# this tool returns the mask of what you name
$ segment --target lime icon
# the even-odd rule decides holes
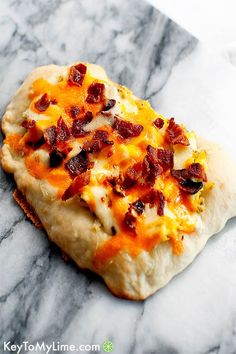
[[[103,342],[103,346],[102,347],[104,352],[105,352],[109,353],[113,351],[113,342],[109,340],[107,340]]]

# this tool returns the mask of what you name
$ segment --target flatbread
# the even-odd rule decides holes
[[[174,155],[178,157],[173,168],[179,170],[184,169],[192,158],[189,153],[199,157],[204,150],[203,164],[207,174],[207,181],[203,182],[204,188],[193,196],[188,195],[188,199],[195,198],[194,203],[202,202],[191,212],[182,205],[177,206],[184,209],[184,217],[180,221],[194,224],[194,229],[188,234],[185,223],[181,232],[177,232],[178,240],[163,231],[162,238],[149,227],[141,229],[145,236],[137,236],[138,231],[130,224],[126,235],[112,212],[115,204],[127,198],[132,198],[132,190],[123,188],[120,196],[110,190],[115,186],[103,182],[92,188],[86,185],[70,198],[61,192],[50,176],[45,178],[26,164],[26,155],[31,154],[35,159],[32,166],[44,164],[52,171],[48,166],[49,153],[47,144],[45,151],[35,143],[34,148],[20,139],[28,134],[28,130],[21,124],[26,120],[36,120],[43,132],[48,125],[48,116],[54,115],[49,125],[57,124],[60,114],[54,118],[58,103],[50,102],[50,112],[32,112],[32,100],[40,100],[44,87],[40,80],[36,90],[34,84],[39,79],[44,79],[52,85],[67,81],[72,68],[50,65],[35,69],[19,89],[9,105],[2,120],[2,130],[6,137],[1,152],[1,165],[6,172],[13,173],[18,188],[36,214],[47,233],[50,239],[54,242],[82,268],[87,268],[101,275],[109,288],[115,295],[134,300],[144,299],[169,282],[171,278],[188,266],[203,248],[209,238],[223,228],[227,220],[236,215],[236,168],[234,163],[219,145],[213,143],[192,135],[182,128],[191,143],[188,147],[180,144],[173,144]],[[114,127],[108,133],[117,136],[115,143],[106,145],[104,149],[122,148],[127,158],[119,162],[118,167],[125,163],[126,169],[141,157],[136,153],[140,147],[149,143],[158,149],[158,140],[170,121],[153,111],[145,102],[138,99],[128,90],[110,81],[101,67],[85,63],[91,80],[105,85],[105,98],[116,100],[116,105],[105,112],[95,112],[92,122],[88,123],[86,136],[82,138],[83,144],[90,140],[95,130],[106,130],[106,125]],[[126,135],[116,127],[114,121],[117,117],[122,120],[143,123],[143,128],[138,137],[122,137],[118,134]],[[156,206],[145,205],[145,210],[141,217],[133,210],[134,222],[144,215],[155,215],[155,221],[159,220],[158,231],[166,213],[171,221],[172,215],[168,210],[169,203],[165,195],[164,216],[156,212]],[[159,128],[141,119],[137,112],[142,107],[153,116],[149,119],[162,119],[165,123],[164,128]],[[64,192],[76,177],[63,167],[59,167],[62,177],[63,183]],[[94,154],[90,153],[96,166],[87,167],[92,175],[97,171],[106,175],[107,170],[99,165],[99,152]],[[68,153],[63,164],[81,151],[81,138],[75,138],[72,150]],[[69,112],[65,109],[62,116],[68,127],[73,119],[67,117]],[[104,188],[110,188],[108,193],[114,193],[107,204],[103,203],[108,194],[104,194]],[[133,141],[137,149],[124,150]],[[73,90],[81,90],[79,86],[69,83]],[[170,186],[179,184],[171,176]],[[152,236],[147,246],[149,231]],[[141,136],[147,128],[147,137]],[[171,222],[174,231],[175,221]],[[111,158],[108,153],[107,161]],[[112,235],[114,228],[116,234]],[[178,247],[173,249],[173,244]],[[87,196],[93,198],[93,202]],[[109,180],[111,175],[106,176]],[[116,182],[118,177],[116,172]]]

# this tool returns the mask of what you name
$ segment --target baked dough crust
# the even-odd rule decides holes
[[[82,268],[86,268],[96,272],[102,276],[110,290],[117,296],[135,300],[145,299],[167,283],[170,279],[189,265],[205,245],[208,239],[223,228],[228,219],[236,215],[236,166],[226,152],[219,145],[197,137],[198,146],[207,151],[208,165],[208,179],[214,182],[214,186],[205,197],[205,209],[200,215],[200,222],[192,237],[184,237],[184,252],[178,256],[173,254],[170,244],[166,242],[154,247],[151,252],[142,251],[136,258],[124,251],[120,252],[107,263],[105,268],[99,271],[93,267],[93,259],[96,251],[100,245],[111,237],[104,230],[99,220],[87,209],[81,206],[76,198],[72,198],[66,201],[57,200],[49,183],[33,178],[28,172],[24,164],[24,159],[16,155],[8,144],[4,144],[1,150],[1,165],[6,172],[13,173],[18,188],[23,194],[38,216],[50,239],[54,242]],[[28,97],[32,82],[38,78],[49,78],[56,74],[64,73],[67,68],[50,65],[35,69],[28,77],[19,89],[9,105],[2,120],[2,130],[5,135],[22,132],[22,113],[28,108],[30,101]],[[102,68],[93,65],[94,69],[101,78],[106,76]]]

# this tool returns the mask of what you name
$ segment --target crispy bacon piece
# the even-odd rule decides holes
[[[51,104],[56,105],[58,102],[56,99],[51,99]]]
[[[70,69],[68,82],[73,85],[80,86],[81,86],[84,80],[85,74],[86,76],[87,68],[84,64],[81,63],[71,67]]]
[[[193,179],[191,178],[197,179],[203,181],[207,181],[207,177],[203,167],[200,163],[191,163],[193,164],[189,165],[187,169],[174,170],[174,168],[171,172],[174,177],[179,181],[182,181],[188,179]]]
[[[73,157],[65,164],[65,168],[69,171],[72,177],[74,177],[84,172],[86,172],[89,167],[89,160],[87,154],[87,152],[83,150],[81,150],[80,153],[79,153]]]
[[[190,145],[189,144],[189,142],[182,127],[176,123],[175,124],[174,118],[171,118],[169,122],[169,124],[166,130],[166,137],[168,141],[169,142],[173,144],[173,145],[178,144],[186,146]]]
[[[131,209],[132,207],[134,211],[139,215],[141,215],[143,213],[145,206],[144,202],[140,199],[138,199],[138,200],[134,202],[131,205]]]
[[[86,112],[84,116],[78,119],[74,119],[71,132],[73,136],[74,137],[76,138],[85,136],[90,133],[89,132],[84,130],[85,125],[89,123],[93,118],[92,112],[88,111],[89,112]]]
[[[53,146],[56,144],[56,138],[57,130],[56,126],[52,125],[54,126],[49,127],[45,129],[44,134],[45,141],[46,141],[48,145]]]
[[[165,170],[171,169],[173,168],[174,160],[174,155],[173,151],[172,151],[165,149],[157,149],[157,157],[164,171]]]
[[[113,125],[113,129],[115,129],[120,136],[125,139],[132,137],[136,137],[139,136],[143,129],[143,126],[139,124],[134,124],[130,122],[122,120],[117,117],[116,116]]]
[[[78,118],[78,117],[80,113],[80,108],[77,106],[71,106],[69,113],[70,113],[70,116],[74,119]]]
[[[46,92],[39,100],[35,102],[35,107],[38,111],[43,112],[48,108],[50,104],[50,100],[48,95]]]
[[[116,100],[114,99],[106,99],[104,103],[104,106],[102,111],[105,112],[109,111],[109,110],[115,106],[116,102]]]
[[[34,120],[26,119],[22,122],[21,126],[27,129],[30,129],[35,128],[36,125],[36,121]]]
[[[101,130],[97,130],[94,134],[92,140],[87,141],[82,148],[86,151],[90,153],[101,151],[103,148],[109,145],[113,145],[114,143],[114,142],[109,140],[109,134],[107,131]]]
[[[148,145],[147,150],[147,154],[144,159],[143,162],[143,176],[145,180],[145,181],[148,185],[153,186],[155,182],[155,179],[162,174],[163,170],[163,169],[158,159],[157,150],[150,145]]]
[[[72,133],[73,137],[78,138],[78,137],[82,137],[88,135],[89,132],[85,131],[84,128],[87,123],[83,120],[79,119],[75,119],[73,122],[71,133]]]
[[[205,182],[207,181],[207,177],[203,166],[199,163],[192,163],[187,169],[188,172],[190,177],[192,178],[199,179]]]
[[[72,197],[81,192],[81,190],[84,186],[89,184],[91,175],[91,172],[89,171],[85,171],[87,172],[82,173],[75,178],[72,182],[70,186],[67,188],[62,196],[62,200],[66,201],[67,200]]]
[[[88,89],[88,94],[86,98],[86,102],[91,103],[100,103],[104,100],[104,96],[105,86],[103,83],[97,83],[95,82],[90,85]]]
[[[92,153],[101,151],[102,147],[102,141],[100,140],[92,140],[94,139],[87,141],[83,146],[83,150],[87,151],[88,153]]]
[[[156,128],[161,129],[162,128],[164,124],[164,120],[163,119],[159,117],[159,118],[156,119],[153,123]]]
[[[67,141],[70,137],[70,130],[62,118],[61,116],[58,120],[57,124],[56,135],[56,143],[63,142]]]
[[[197,163],[192,163],[187,169],[173,170],[171,171],[172,175],[178,182],[179,188],[186,193],[190,194],[194,194],[198,192],[203,186],[203,181],[207,181],[207,177],[203,167],[201,164]],[[199,181],[195,181],[191,179],[196,179]]]
[[[50,157],[50,167],[53,167],[54,168],[59,166],[62,162],[65,156],[64,156],[62,152],[58,151],[59,150],[55,148],[55,149],[52,150],[49,155]]]
[[[157,208],[157,214],[160,216],[164,215],[164,213],[165,199],[163,194],[161,191],[152,189],[152,190],[140,198],[144,204],[149,204],[151,208],[152,207],[156,206]]]
[[[113,193],[121,197],[124,197],[125,195],[123,188],[121,186],[121,177],[108,177],[105,182],[105,183],[108,182],[112,187]]]
[[[136,218],[132,213],[130,208],[126,213],[124,219],[124,224],[129,230],[134,232],[135,231],[136,219]]]
[[[93,139],[96,140],[100,140],[104,143],[108,145],[112,145],[114,142],[109,140],[109,134],[108,132],[104,130],[98,130],[100,129],[96,130],[93,136]]]
[[[141,163],[137,163],[132,166],[128,168],[124,176],[122,184],[121,184],[123,189],[128,189],[132,187],[137,184],[142,176],[142,165]]]
[[[181,169],[177,170],[173,169],[171,172],[172,176],[179,181],[183,181],[191,177],[189,175],[187,169]]]
[[[200,181],[197,181],[197,182],[190,179],[187,179],[179,182],[179,186],[181,190],[188,194],[194,195],[195,194],[202,189],[203,185],[204,184]]]

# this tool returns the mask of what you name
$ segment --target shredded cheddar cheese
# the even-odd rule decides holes
[[[111,258],[122,250],[137,256],[142,250],[150,251],[163,242],[169,242],[176,256],[184,252],[183,240],[186,235],[193,237],[199,214],[204,209],[204,195],[211,186],[206,180],[207,162],[206,152],[197,149],[194,133],[188,131],[183,127],[155,112],[148,102],[136,98],[127,88],[92,75],[89,65],[80,64],[71,68],[65,77],[58,77],[57,83],[52,83],[42,78],[38,79],[33,83],[30,95],[31,104],[23,116],[27,121],[24,135],[16,134],[7,137],[5,143],[10,145],[16,152],[25,156],[25,163],[28,173],[36,179],[45,180],[54,187],[58,198],[65,199],[79,196],[78,203],[83,200],[93,213],[97,215],[110,237],[97,251],[94,260],[95,267],[101,267]],[[48,158],[42,162],[35,152],[39,149],[43,150]],[[77,190],[69,187],[75,178]],[[108,96],[109,92],[113,92],[115,96]]]

